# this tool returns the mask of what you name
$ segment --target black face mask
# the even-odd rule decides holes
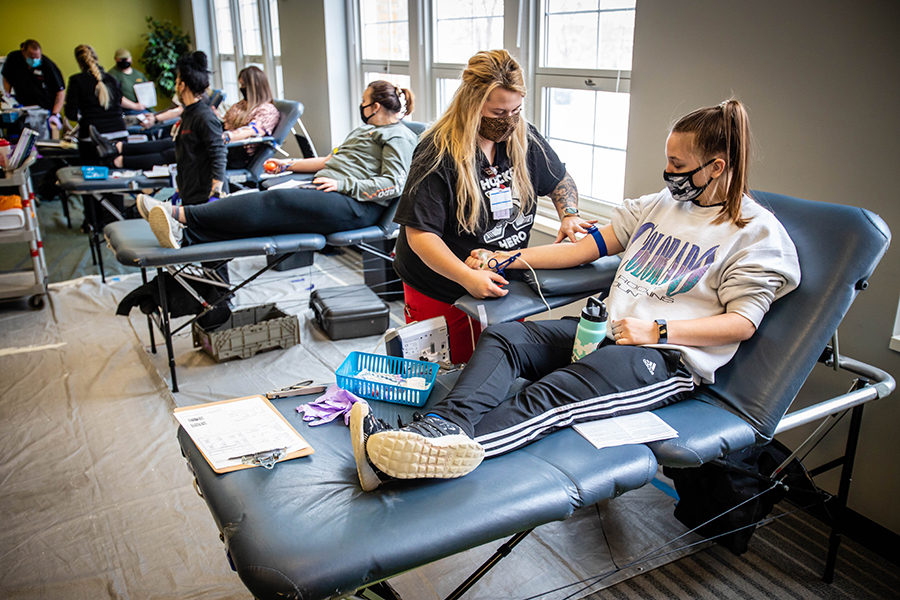
[[[239,90],[244,100],[248,99],[247,98],[247,88],[245,87],[240,87]]]
[[[365,115],[365,109],[374,105],[376,103],[374,102],[367,105],[359,105],[360,117],[364,124],[368,124],[369,119],[371,119],[377,112],[372,114],[367,117]]]
[[[131,62],[127,60],[121,60],[116,63],[117,67],[121,70],[125,70],[131,66]]]

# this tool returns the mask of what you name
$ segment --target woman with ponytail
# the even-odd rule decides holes
[[[119,83],[101,67],[95,50],[89,45],[83,44],[75,47],[75,58],[82,72],[70,76],[66,92],[65,107],[65,117],[79,123],[79,140],[85,142],[79,144],[81,158],[88,164],[99,164],[99,159],[94,146],[90,141],[90,127],[93,126],[100,133],[112,138],[127,137],[127,133],[121,105],[122,93]]]
[[[471,359],[447,397],[430,408],[429,414],[398,430],[371,416],[364,402],[354,406],[349,426],[362,488],[370,491],[389,478],[460,477],[478,466],[481,460],[516,450],[560,429],[582,422],[653,410],[689,397],[695,385],[714,383],[716,370],[731,361],[740,343],[752,337],[773,302],[798,287],[801,277],[796,249],[784,227],[771,212],[750,197],[748,182],[749,124],[745,107],[734,99],[712,107],[699,109],[678,120],[666,141],[665,187],[659,192],[626,201],[614,210],[609,226],[593,228],[579,242],[526,248],[507,268],[567,268],[621,252],[622,259],[606,301],[609,317],[606,339],[573,362],[577,319],[512,322],[487,328]],[[519,376],[533,382],[510,398],[508,389]],[[474,271],[484,269],[485,259],[473,252],[466,265]],[[494,252],[492,257],[501,262],[511,256],[508,252]]]
[[[539,196],[550,196],[562,223],[556,241],[575,240],[575,233],[584,233],[587,225],[578,214],[578,198],[575,183],[554,151],[534,127],[520,117],[526,92],[521,66],[504,50],[481,51],[472,57],[462,75],[462,82],[446,111],[425,134],[414,157],[408,182],[394,220],[401,225],[394,267],[403,282],[408,322],[443,316],[447,319],[452,362],[466,362],[473,351],[481,327],[451,305],[466,292],[478,298],[500,297],[508,293],[501,287],[507,281],[497,273],[472,271],[463,264],[472,249],[482,247],[498,250],[515,250],[527,246]]]
[[[311,184],[291,189],[275,189],[225,197],[212,204],[180,207],[157,201],[147,196],[139,196],[137,205],[140,212],[148,220],[162,247],[177,248],[182,245],[287,233],[329,233],[366,227],[376,223],[386,208],[402,191],[417,140],[416,135],[400,120],[412,112],[414,99],[410,90],[402,90],[385,81],[375,81],[364,90],[360,113],[364,125],[353,130],[335,151],[327,156],[279,162],[279,170],[316,174]]]

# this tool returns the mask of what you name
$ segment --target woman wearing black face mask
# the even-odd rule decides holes
[[[407,318],[410,322],[444,315],[449,327],[451,357],[454,362],[467,362],[481,329],[451,304],[467,292],[479,298],[504,296],[507,292],[500,287],[507,282],[497,273],[469,270],[463,262],[474,248],[483,247],[498,250],[514,250],[526,246],[535,217],[537,196],[550,196],[562,221],[556,242],[585,232],[586,223],[579,217],[575,184],[553,150],[521,114],[525,92],[521,67],[505,50],[481,51],[470,59],[460,85],[444,115],[426,133],[416,152],[395,221],[401,224],[394,267],[404,282]]]
[[[263,136],[271,136],[279,121],[280,114],[272,102],[272,93],[265,73],[257,67],[251,66],[244,69],[239,73],[238,82],[242,99],[230,107],[224,118],[225,130],[223,137],[225,143]],[[237,148],[229,148],[228,164],[229,168],[242,168],[258,150],[259,144],[251,144]]]
[[[279,121],[280,114],[272,102],[272,93],[265,73],[257,67],[251,66],[242,70],[239,75],[239,86],[244,99],[232,105],[224,117],[223,140],[225,144],[254,137],[271,136]],[[114,144],[97,139],[99,155],[104,158],[111,161],[113,167],[131,169],[149,169],[158,164],[170,164],[175,160],[173,139],[133,144],[119,142]],[[259,144],[249,144],[242,146],[228,148],[227,168],[232,169],[244,168],[259,148]],[[208,95],[202,94],[201,101],[208,102]]]

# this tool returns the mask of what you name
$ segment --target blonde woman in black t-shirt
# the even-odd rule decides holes
[[[466,292],[480,299],[506,295],[506,280],[495,272],[470,270],[464,263],[472,249],[514,250],[526,246],[534,219],[537,196],[548,195],[554,203],[561,221],[557,242],[587,231],[578,213],[576,185],[552,149],[534,127],[520,117],[526,92],[521,67],[505,50],[481,51],[470,59],[449,108],[427,132],[417,148],[395,221],[401,225],[394,266],[404,283],[407,321],[446,316],[450,334],[451,360],[465,363],[471,354],[481,328],[451,304]]]

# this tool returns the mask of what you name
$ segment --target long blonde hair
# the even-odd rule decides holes
[[[105,109],[109,109],[111,98],[110,92],[102,77],[103,71],[98,61],[98,57],[94,49],[90,45],[82,44],[75,48],[75,57],[82,71],[89,71],[97,81],[95,88],[95,93],[101,106]]]
[[[751,140],[748,114],[743,104],[735,99],[729,99],[714,107],[698,109],[680,119],[671,130],[674,132],[694,134],[694,144],[700,155],[701,162],[714,158],[722,158],[726,161],[725,173],[728,175],[726,179],[725,202],[718,216],[713,222],[717,224],[729,221],[741,229],[750,221],[742,217],[741,210],[743,195],[749,195],[749,156]]]
[[[473,235],[482,227],[486,217],[482,202],[483,194],[479,184],[477,172],[478,134],[484,106],[490,93],[499,88],[519,93],[524,97],[526,93],[522,71],[516,60],[505,50],[479,51],[472,57],[462,75],[462,81],[446,111],[424,135],[433,143],[433,155],[422,156],[427,165],[409,185],[413,190],[428,174],[436,170],[446,158],[450,158],[457,173],[456,191],[457,201],[456,219],[460,231]],[[513,191],[520,198],[522,212],[527,213],[535,200],[527,163],[527,153],[529,130],[527,122],[520,118],[518,124],[507,143],[507,152],[513,171]]]

